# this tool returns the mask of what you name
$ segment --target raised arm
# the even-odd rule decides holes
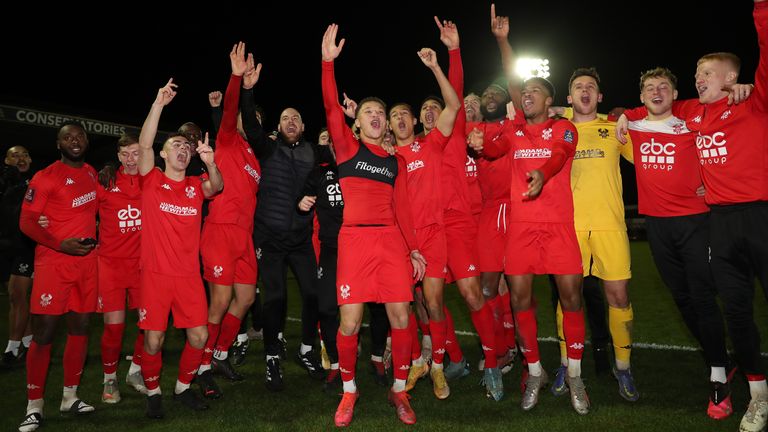
[[[154,154],[153,145],[157,132],[159,121],[163,108],[171,102],[176,94],[176,85],[171,78],[165,86],[159,89],[155,100],[152,105],[149,113],[142,127],[139,138],[139,155],[137,163],[140,175],[145,175],[151,171],[154,167]]]
[[[755,105],[761,112],[768,112],[768,1],[760,0],[754,0],[753,20],[756,28],[759,50],[759,61],[755,76],[755,84],[754,93]]]
[[[241,42],[234,45],[229,55],[230,59],[232,73],[227,87],[224,102],[223,115],[219,131],[228,134],[237,134],[237,116],[239,103],[241,82],[243,81],[243,76],[248,68],[248,64],[245,55],[245,44]],[[218,145],[226,145],[234,143],[230,140],[223,140]]]
[[[256,105],[252,89],[258,81],[262,67],[261,63],[255,65],[252,54],[249,54],[247,60],[248,67],[243,77],[242,90],[240,94],[240,105],[243,128],[248,142],[257,158],[261,159],[269,157],[277,147],[277,143],[268,136],[263,127],[256,114]]]
[[[461,107],[461,103],[450,82],[441,69],[437,61],[436,54],[432,49],[426,48],[422,48],[418,53],[420,59],[434,74],[440,88],[442,97],[445,103],[445,107],[438,118],[437,123],[437,127],[444,136],[449,136],[453,130],[458,111]]]
[[[346,126],[344,110],[338,102],[338,92],[335,78],[334,61],[339,55],[345,43],[345,39],[341,39],[337,45],[336,38],[338,31],[338,25],[330,24],[323,37],[322,46],[322,87],[323,101],[326,114],[326,119],[331,140],[339,164],[351,158],[357,150],[356,140],[350,129]]]
[[[505,16],[496,16],[495,4],[491,3],[490,18],[491,31],[497,43],[500,52],[502,65],[508,84],[508,91],[512,102],[514,102],[516,108],[521,108],[521,104],[522,98],[520,80],[516,75],[514,70],[515,66],[516,56],[512,47],[508,40],[509,28],[509,18]]]
[[[217,167],[214,160],[214,151],[210,146],[208,133],[206,133],[204,141],[198,141],[197,151],[201,160],[206,166],[208,177],[201,185],[205,198],[209,198],[218,193],[223,189],[223,179],[220,172]]]
[[[212,132],[215,136],[220,127],[222,120],[223,113],[222,112],[221,103],[223,98],[223,94],[219,91],[214,91],[209,93],[208,98],[211,109]]]

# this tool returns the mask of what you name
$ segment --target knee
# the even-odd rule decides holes
[[[339,330],[343,336],[349,336],[359,333],[360,323],[351,320],[347,320],[341,319],[339,326]]]
[[[208,337],[207,329],[203,328],[197,331],[190,331],[187,336],[188,341],[191,346],[197,349],[200,349],[204,347]]]
[[[161,350],[164,338],[162,336],[158,337],[153,337],[147,336],[145,338],[144,349],[148,354],[152,355],[157,354]]]

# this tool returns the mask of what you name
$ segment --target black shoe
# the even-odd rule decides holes
[[[241,381],[245,378],[236,371],[230,362],[228,358],[223,360],[219,360],[214,357],[211,363],[214,373],[221,375],[225,377],[231,381]]]
[[[278,337],[278,341],[280,345],[280,349],[279,354],[280,360],[284,361],[287,360],[287,340],[283,337]]]
[[[268,390],[275,392],[284,390],[284,385],[282,371],[280,366],[280,362],[279,358],[269,358],[266,363],[266,379],[265,383]]]
[[[593,346],[593,355],[595,367],[596,376],[611,370],[610,362],[608,358],[608,351],[607,347],[603,346]]]
[[[296,360],[299,365],[308,372],[309,376],[314,379],[319,380],[324,380],[326,375],[325,371],[322,367],[321,363],[318,358],[314,354],[314,350],[311,350],[304,354],[297,353]]]
[[[156,395],[148,396],[146,400],[147,402],[146,417],[154,419],[162,419],[164,416],[164,411],[162,407],[162,394],[154,394]]]
[[[383,362],[371,360],[370,363],[370,369],[372,374],[374,378],[374,382],[378,385],[386,387],[389,386],[388,378],[386,372]]]
[[[20,363],[17,356],[11,351],[6,351],[0,359],[0,364],[5,368],[10,368],[18,366]]]
[[[191,388],[188,388],[182,392],[178,394],[174,394],[174,400],[178,401],[189,408],[195,411],[200,411],[207,410],[209,407],[207,403],[199,398],[195,392],[193,392]]]
[[[211,370],[208,370],[200,374],[196,377],[196,381],[201,391],[203,396],[208,399],[218,399],[222,396],[222,392],[219,387],[215,381]]]
[[[234,342],[229,351],[229,356],[232,360],[232,364],[238,366],[242,365],[245,361],[245,357],[249,346],[249,341],[247,338],[243,343],[238,340]]]
[[[339,369],[329,369],[323,384],[323,392],[327,394],[333,395],[337,395],[342,393],[342,384],[341,377]]]

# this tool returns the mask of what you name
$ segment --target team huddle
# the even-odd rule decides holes
[[[502,378],[518,357],[523,363],[521,409],[532,411],[547,388],[556,396],[568,394],[575,412],[586,416],[592,405],[581,373],[587,323],[591,328],[595,367],[616,377],[619,396],[631,403],[640,398],[631,366],[633,312],[629,291],[631,261],[622,194],[621,157],[634,164],[640,213],[644,215],[653,259],[688,329],[701,345],[711,378],[707,415],[718,420],[732,415],[730,383],[736,370],[726,351],[726,327],[734,348],[735,364],[749,383],[751,399],[739,430],[760,431],[768,420],[768,387],[760,362],[759,335],[753,319],[753,278],[768,288],[768,14],[768,2],[755,0],[753,16],[761,53],[754,84],[739,84],[740,58],[724,51],[701,56],[696,69],[697,100],[677,101],[677,77],[661,66],[641,74],[640,107],[598,115],[601,80],[595,68],[576,68],[569,81],[568,108],[554,107],[555,87],[545,78],[516,79],[510,70],[516,56],[509,41],[509,19],[491,11],[491,31],[498,44],[508,82],[491,84],[479,95],[465,95],[459,32],[454,22],[434,19],[450,63],[447,74],[440,68],[437,51],[423,47],[417,55],[438,83],[439,96],[426,96],[417,111],[406,101],[388,105],[377,97],[339,100],[336,67],[345,43],[332,23],[322,38],[322,93],[327,125],[316,145],[305,139],[303,118],[294,107],[283,110],[276,133],[268,134],[253,92],[262,70],[240,41],[230,52],[231,76],[218,112],[214,148],[194,123],[187,123],[163,142],[158,169],[153,146],[162,112],[178,91],[172,79],[159,89],[138,138],[123,136],[117,145],[120,168],[98,172],[84,161],[89,139],[81,124],[65,124],[56,136],[61,159],[33,176],[22,199],[19,229],[36,243],[30,304],[32,338],[26,353],[28,406],[20,432],[36,430],[43,422],[43,395],[55,331],[61,317],[67,318],[62,411],[85,415],[96,409],[77,394],[86,356],[90,313],[103,313],[104,327],[101,343],[105,403],[120,403],[120,388],[116,374],[128,312],[135,309],[139,331],[125,383],[146,396],[146,416],[164,418],[161,387],[162,349],[169,320],[186,335],[172,399],[196,411],[210,408],[206,400],[222,397],[213,372],[232,380],[244,379],[232,364],[246,315],[256,299],[260,278],[267,390],[282,391],[287,268],[295,275],[301,298],[301,344],[295,359],[326,391],[342,394],[334,419],[337,427],[349,426],[362,391],[356,386],[359,334],[366,305],[371,315],[371,365],[378,382],[388,385],[389,352],[392,376],[388,399],[403,424],[417,423],[408,392],[429,374],[436,399],[450,398],[450,383],[470,374],[443,293],[452,282],[465,300],[482,349],[482,385],[488,398],[499,402],[506,396]],[[534,275],[550,275],[560,348],[559,364],[548,374],[538,350]],[[320,365],[319,333],[328,365]]]

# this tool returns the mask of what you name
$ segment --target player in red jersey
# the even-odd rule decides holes
[[[32,315],[33,337],[27,356],[27,415],[18,429],[22,432],[37,430],[43,419],[43,395],[50,360],[51,346],[61,316],[66,315],[68,334],[64,354],[64,387],[60,411],[80,414],[92,412],[94,407],[77,398],[77,390],[85,361],[87,348],[87,326],[90,314],[96,310],[97,303],[96,280],[96,255],[91,253],[95,245],[97,204],[96,200],[97,172],[83,160],[88,146],[88,137],[79,123],[68,123],[61,127],[57,136],[57,146],[62,155],[61,159],[35,175],[29,185],[22,206],[20,225],[22,232],[38,243],[35,252],[35,274],[30,302]],[[44,213],[49,221],[48,228],[42,228],[37,221]]]
[[[139,140],[140,149],[138,167],[141,176],[143,229],[141,247],[141,276],[139,325],[145,332],[144,353],[142,357],[142,372],[147,390],[147,417],[160,419],[164,416],[159,378],[162,365],[161,350],[164,340],[169,315],[172,311],[175,326],[186,330],[187,341],[181,355],[178,377],[173,398],[194,410],[203,410],[209,408],[189,387],[200,365],[207,334],[206,324],[207,308],[205,293],[200,276],[199,250],[202,205],[204,198],[209,198],[223,190],[223,181],[214,159],[214,153],[208,144],[207,134],[204,142],[198,142],[196,150],[206,168],[208,177],[186,177],[185,171],[192,157],[192,145],[183,135],[172,135],[164,143],[159,155],[165,160],[165,172],[155,168],[153,146],[161,113],[176,95],[175,86],[172,79],[160,89],[142,128]]]
[[[581,258],[573,223],[573,202],[570,187],[570,169],[577,139],[577,133],[573,124],[564,119],[548,119],[548,110],[554,98],[554,87],[546,79],[535,77],[523,82],[521,111],[494,136],[485,136],[484,142],[478,139],[482,132],[475,129],[470,136],[474,149],[490,160],[509,154],[512,179],[510,187],[510,219],[505,257],[505,267],[521,348],[528,364],[528,372],[521,407],[530,411],[537,403],[540,390],[548,379],[539,359],[535,314],[532,308],[532,283],[534,274],[554,274],[556,279],[564,311],[564,328],[568,349],[568,382],[573,407],[581,415],[589,412],[589,401],[581,376],[581,361],[585,335],[583,311],[581,305]],[[507,110],[514,111],[514,105],[510,103]]]
[[[198,372],[201,389],[207,398],[217,398],[221,396],[221,391],[213,380],[211,369],[216,370],[231,380],[242,380],[242,376],[235,371],[228,358],[228,350],[237,334],[242,320],[256,297],[257,266],[252,234],[257,191],[261,176],[259,163],[248,143],[238,130],[238,113],[240,86],[251,89],[258,80],[262,64],[254,66],[253,55],[245,56],[245,44],[241,42],[234,46],[230,54],[232,74],[226,91],[222,119],[217,136],[216,162],[228,187],[211,201],[202,234],[201,249],[205,279],[209,285],[211,296],[207,324],[208,336],[201,366]]]
[[[103,313],[104,327],[101,340],[101,351],[104,376],[104,387],[101,400],[106,403],[118,403],[121,399],[116,375],[121,349],[126,317],[126,297],[128,309],[137,309],[139,305],[139,294],[140,272],[139,265],[141,233],[142,229],[141,196],[137,166],[139,151],[138,141],[135,137],[124,135],[118,140],[117,153],[121,166],[115,173],[114,180],[97,188],[97,195],[99,210],[99,245],[96,251],[98,256],[98,302],[97,311]],[[140,330],[134,346],[133,358],[126,381],[138,391],[145,391],[141,370],[140,362],[144,341],[144,334]]]
[[[429,331],[431,336],[432,360],[431,375],[434,393],[438,399],[446,399],[451,393],[443,372],[443,358],[445,351],[446,333],[443,294],[447,264],[447,245],[443,221],[443,212],[441,196],[442,153],[452,131],[456,116],[461,104],[448,79],[439,66],[435,52],[427,47],[419,51],[419,58],[435,75],[446,105],[436,121],[436,131],[416,140],[414,129],[417,121],[409,104],[403,103],[395,104],[389,111],[389,123],[397,142],[397,153],[405,159],[407,171],[407,185],[410,204],[413,213],[418,247],[427,263],[423,286],[424,295],[429,315]],[[420,375],[413,375],[413,367],[405,389],[411,389]],[[409,321],[411,327],[417,324]],[[412,327],[412,336],[416,328]],[[415,321],[413,314],[410,319]]]
[[[358,335],[363,315],[363,302],[372,301],[385,304],[391,324],[394,382],[389,394],[389,401],[395,406],[399,419],[408,425],[416,422],[415,414],[410,406],[405,388],[409,365],[411,339],[408,329],[409,302],[413,299],[412,278],[422,279],[426,262],[417,249],[408,201],[404,172],[406,168],[402,158],[390,156],[381,148],[386,128],[386,112],[384,102],[375,98],[363,99],[358,105],[355,123],[360,129],[360,142],[345,123],[344,111],[339,104],[333,62],[340,53],[345,40],[336,43],[337,25],[333,24],[326,29],[322,45],[322,87],[328,127],[338,162],[340,181],[345,203],[344,219],[338,240],[339,248],[337,278],[338,297],[341,319],[337,341],[344,394],[335,415],[336,426],[347,426],[351,422],[355,403],[359,394],[354,381]]]

